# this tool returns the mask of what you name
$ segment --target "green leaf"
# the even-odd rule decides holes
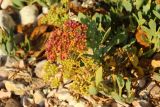
[[[47,7],[47,5],[45,1],[40,0],[36,0],[36,2],[42,6]]]
[[[136,0],[136,9],[139,10],[143,4],[145,0]]]
[[[132,10],[132,5],[130,1],[131,0],[123,0],[122,4],[123,6],[126,10],[127,11],[131,12]]]
[[[149,22],[149,26],[153,33],[156,33],[156,25],[155,21],[151,19]]]
[[[98,94],[97,93],[97,90],[95,86],[94,85],[90,85],[88,90],[89,94],[94,95]]]
[[[103,71],[102,67],[99,67],[97,71],[96,72],[96,77],[95,78],[96,82],[96,86],[98,86],[101,81],[103,80],[103,76],[101,75],[103,75]]]
[[[111,92],[111,96],[114,97],[112,98],[118,101],[123,102],[121,96],[120,96],[115,92]]]
[[[152,40],[152,31],[146,27],[145,26],[141,26],[142,30],[146,32],[148,36],[149,37],[147,37],[150,43]]]
[[[136,22],[137,21],[139,26],[142,26],[146,21],[147,20],[143,19],[142,12],[140,11],[138,11],[138,17],[133,13],[134,18],[136,18]]]
[[[151,0],[148,0],[147,4],[144,6],[143,7],[143,11],[146,15],[149,10],[150,10],[151,4]]]
[[[26,0],[12,0],[13,6],[19,9],[23,7],[24,6],[24,2],[26,2]]]
[[[154,10],[152,11],[155,16],[159,19],[160,19],[160,13]]]
[[[13,48],[13,46],[12,42],[8,40],[6,44],[6,46],[8,54],[10,54]]]
[[[116,80],[117,78],[117,82],[119,90],[119,96],[123,95],[122,94],[122,90],[125,84],[123,77],[119,75],[118,74]]]
[[[79,12],[78,14],[78,18],[81,22],[83,20],[81,19],[86,19],[87,18],[83,13]]]
[[[132,96],[131,95],[131,82],[129,78],[126,83],[126,86],[128,97]]]
[[[105,43],[111,31],[111,27],[109,27],[107,31],[105,33],[103,38],[101,42],[101,44]]]

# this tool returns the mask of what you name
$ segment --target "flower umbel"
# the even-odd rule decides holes
[[[61,60],[67,59],[70,55],[70,54],[74,52],[77,53],[84,52],[84,51],[86,48],[86,38],[87,26],[76,21],[70,20],[68,20],[63,24],[62,28],[58,28],[54,30],[51,34],[49,39],[46,45],[46,52],[48,60],[53,61],[54,61],[58,58],[56,57],[60,57]]]

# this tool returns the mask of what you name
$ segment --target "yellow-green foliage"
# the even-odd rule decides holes
[[[89,58],[87,57],[82,56],[76,59],[67,59],[62,61],[61,63],[62,67],[62,71],[54,64],[52,64],[49,62],[45,65],[45,69],[46,73],[45,78],[46,81],[51,83],[53,88],[59,85],[60,85],[60,80],[64,80],[63,81],[67,80],[71,80],[73,81],[70,85],[70,89],[75,92],[78,93],[84,94],[88,94],[89,85],[90,85],[94,82],[95,78],[95,71],[97,70],[98,66],[94,61],[92,58]],[[59,79],[55,78],[56,73],[59,73],[57,72],[62,72],[62,79]]]
[[[68,18],[69,20],[69,17],[67,11],[68,11],[67,6],[61,5],[54,6],[56,5],[52,6],[51,7],[47,15],[43,16],[40,20],[40,24],[46,24],[53,25],[57,27],[60,27]]]
[[[55,76],[58,72],[58,67],[54,64],[49,63],[51,62],[46,62],[45,66],[44,67],[45,72],[46,72],[44,76],[44,80],[48,82],[50,84],[52,84],[50,85],[54,88],[57,88],[58,87],[60,83],[58,79],[58,78],[55,77]]]

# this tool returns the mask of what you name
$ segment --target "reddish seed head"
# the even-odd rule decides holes
[[[68,58],[71,51],[74,52],[83,52],[85,50],[86,46],[86,38],[87,26],[76,21],[70,20],[69,20],[64,23],[62,28],[59,28],[55,30],[52,32],[48,41],[46,44],[46,52],[48,60],[55,61],[57,56],[61,58],[63,60]]]

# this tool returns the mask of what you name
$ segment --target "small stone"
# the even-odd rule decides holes
[[[138,101],[133,101],[132,103],[133,107],[152,107],[150,103],[145,100],[136,100]]]
[[[19,63],[19,67],[21,68],[25,68],[25,64],[24,60],[20,60]]]
[[[144,78],[140,79],[139,78],[138,83],[139,87],[142,88],[144,87],[146,83],[146,79]]]
[[[13,31],[16,25],[11,16],[4,11],[5,10],[0,10],[0,26],[2,29],[8,31],[6,32],[10,32],[11,28]]]
[[[146,91],[148,90],[143,89],[145,90],[143,90],[139,93],[140,99],[143,99],[148,101],[149,99],[149,92]]]
[[[33,99],[29,98],[25,96],[23,97],[22,98],[22,103],[23,107],[37,107],[33,105],[35,105]]]
[[[38,10],[36,6],[34,5],[30,5],[23,7],[20,11],[21,21],[22,25],[32,24],[36,22],[37,20],[36,21],[38,14]]]
[[[45,98],[44,97],[43,93],[38,90],[34,93],[33,97],[34,95],[34,100],[36,105],[37,104],[41,107],[45,106],[44,105]]]
[[[42,7],[42,12],[45,14],[49,13],[48,12],[48,7]]]
[[[20,103],[16,100],[14,99],[9,99],[6,103],[5,107],[21,107]]]
[[[11,92],[8,92],[0,91],[0,99],[10,98],[11,96]]]
[[[95,2],[95,0],[86,0],[82,3],[82,7],[89,8],[89,7],[93,7],[93,6]]]
[[[44,60],[36,64],[36,67],[34,71],[37,77],[42,78],[43,78],[44,74],[45,74],[44,67],[44,66],[47,61],[48,60]]]
[[[160,99],[160,87],[156,85],[156,86],[153,87],[150,91],[150,97],[151,95],[153,99]]]
[[[19,65],[19,61],[13,57],[9,57],[8,55],[5,65],[5,67],[18,67]]]
[[[156,84],[153,80],[147,87],[146,89],[149,94],[150,91]]]
[[[9,71],[7,71],[4,69],[3,68],[5,67],[1,68],[0,69],[0,81],[1,81],[8,78],[9,74]]]
[[[12,6],[13,4],[12,5],[12,0],[2,0],[1,7],[2,9],[6,9],[8,6]]]
[[[0,89],[5,87],[5,86],[3,82],[0,82]]]
[[[111,105],[111,107],[126,107],[116,102],[113,102]]]
[[[6,81],[3,81],[7,90],[7,91],[14,92],[14,94],[19,95],[24,95],[24,90],[25,88],[23,84],[17,83],[18,84],[11,82],[13,81],[9,81],[5,80]]]
[[[0,66],[4,66],[7,60],[7,56],[3,54],[5,54],[6,53],[1,53],[0,51]]]

